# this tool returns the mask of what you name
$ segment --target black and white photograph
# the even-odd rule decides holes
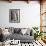
[[[9,9],[9,22],[12,23],[20,23],[20,9]]]

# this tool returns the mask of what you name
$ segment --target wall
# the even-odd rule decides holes
[[[5,28],[5,26],[10,27],[27,27],[25,28],[30,27],[31,28],[33,26],[40,26],[40,5],[37,1],[33,2],[32,1],[28,4],[25,2],[24,1],[22,2],[18,1],[20,2],[15,1],[17,2],[12,1],[14,2],[10,3],[6,2],[1,2],[0,0],[0,26],[4,26]],[[9,23],[9,9],[20,9],[20,23]]]

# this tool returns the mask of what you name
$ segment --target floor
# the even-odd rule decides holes
[[[33,43],[22,43],[14,45],[6,44],[4,45],[7,46],[46,46],[45,42],[44,44],[42,40],[40,40],[36,41],[38,40],[34,41]]]

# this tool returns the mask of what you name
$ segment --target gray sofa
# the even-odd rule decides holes
[[[12,28],[13,29],[9,28],[9,32],[12,33],[8,36],[6,37],[5,35],[5,39],[9,39],[10,37],[10,40],[16,39],[14,40],[20,40],[21,43],[28,43],[33,42],[34,38],[33,35],[32,37],[32,31],[30,29],[30,33],[31,35],[27,35],[29,34],[27,33],[23,35],[21,32],[21,30],[22,28]],[[23,28],[24,29],[25,29],[27,28]]]

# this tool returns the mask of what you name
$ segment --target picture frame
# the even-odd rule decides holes
[[[12,23],[20,23],[20,9],[9,9],[9,22]]]

